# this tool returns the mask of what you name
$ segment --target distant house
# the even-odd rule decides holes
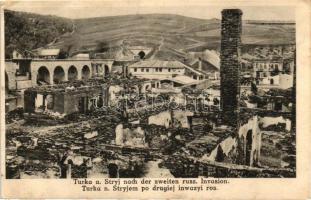
[[[293,86],[293,77],[294,63],[292,59],[286,62],[282,59],[261,59],[259,60],[254,60],[253,63],[253,76],[256,80],[257,85],[262,85],[271,86],[283,89],[285,89],[289,88]]]
[[[295,65],[294,60],[293,58],[287,58],[289,59],[284,59],[283,68],[285,73],[293,75],[292,74],[294,73],[294,69]]]
[[[293,87],[293,81],[294,83],[293,75],[285,74],[280,74],[279,77],[279,87],[282,89],[287,89]]]
[[[276,84],[275,81],[275,79],[271,77],[277,76],[283,72],[283,60],[281,59],[261,59],[259,60],[254,60],[253,63],[253,77],[256,78],[257,82],[257,84],[272,84],[270,85]]]
[[[201,82],[199,81],[194,79],[188,76],[182,75],[180,75],[173,78],[168,78],[160,80],[161,88],[164,89],[171,89],[181,87],[188,85],[196,85]]]
[[[167,79],[174,78],[178,76],[183,76],[189,78],[193,80],[201,80],[205,79],[205,73],[201,71],[194,69],[191,67],[178,61],[172,61],[152,60],[142,60],[140,61],[135,63],[129,66],[129,71],[132,75],[140,78],[157,79]]]
[[[12,58],[15,59],[22,59],[26,56],[22,55],[24,54],[17,50],[14,50],[12,54],[13,54]]]
[[[20,60],[30,59],[35,56],[33,52],[25,50],[21,51],[22,50],[14,50],[12,53],[12,59],[14,60],[18,60],[22,59]]]
[[[245,74],[249,74],[253,72],[253,66],[252,62],[246,59],[241,59],[241,64],[240,69],[241,73]]]
[[[273,74],[273,72],[278,73],[283,71],[283,60],[281,59],[274,60],[266,59],[262,59],[258,60],[254,60],[253,63],[254,76],[260,78],[269,76]],[[276,73],[275,75],[277,75]]]
[[[57,59],[59,55],[60,51],[60,49],[42,49],[38,51],[38,57],[42,59]]]
[[[89,60],[90,59],[90,55],[87,53],[81,53],[77,54],[71,57],[74,59],[81,60]]]
[[[220,77],[219,68],[207,60],[199,58],[198,58],[189,63],[189,64],[193,69],[197,70],[202,73],[204,74],[207,79],[216,80],[220,79]]]
[[[132,75],[140,78],[157,79],[171,78],[178,75],[184,75],[185,71],[186,65],[178,61],[172,61],[152,60],[142,60],[140,61],[135,63],[129,66],[129,71]]]

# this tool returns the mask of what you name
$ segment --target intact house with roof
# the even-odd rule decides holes
[[[285,89],[292,87],[293,83],[293,68],[287,67],[290,69],[286,69],[286,67],[284,67],[284,60],[282,59],[256,59],[258,60],[253,60],[253,76],[256,80],[256,84],[259,85],[268,85],[277,87]],[[290,65],[290,62],[289,64],[286,65]]]
[[[139,78],[158,79],[173,78],[177,76],[184,75],[188,75],[188,77],[190,77],[195,80],[201,80],[205,79],[205,73],[198,70],[192,68],[178,61],[173,61],[151,60],[143,60],[129,66],[129,71],[132,75],[137,77]]]
[[[42,49],[38,51],[38,57],[42,59],[57,59],[60,53],[60,49]]]
[[[156,79],[171,78],[178,75],[183,75],[185,72],[185,66],[183,63],[176,61],[172,61],[152,60],[143,60],[129,66],[129,72],[134,76],[141,78]]]
[[[153,79],[160,80],[161,84],[161,88],[170,89],[179,87],[191,84],[197,84],[203,81],[207,75],[207,74],[202,71],[200,71],[178,61],[173,61],[151,60],[142,60],[129,66],[129,73],[134,76],[140,78]]]

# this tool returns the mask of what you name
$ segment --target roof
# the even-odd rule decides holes
[[[219,68],[217,67],[213,64],[206,60],[203,59],[199,60],[201,59],[196,59],[191,65],[191,67],[197,70],[199,70],[199,62],[203,62],[201,64],[202,68],[201,70],[205,73],[213,72],[218,71],[219,71]]]
[[[88,53],[81,53],[74,55],[73,58],[83,58],[86,59],[84,58],[88,59],[90,58],[90,57]]]
[[[183,68],[187,67],[186,65],[178,61],[171,61],[153,60],[142,60],[144,61],[140,61],[129,66],[129,67],[134,68],[152,68],[156,67],[163,68]]]
[[[40,55],[38,56],[55,56],[59,55],[60,51],[60,49],[43,49],[41,50],[40,50],[38,54]]]
[[[260,58],[254,59],[251,61],[256,62],[283,62],[284,59],[281,57],[274,57],[270,58]]]
[[[179,75],[173,78],[169,78],[159,79],[162,80],[167,80],[182,84],[183,85],[188,84],[192,84],[200,82],[200,81],[193,79],[190,77],[183,75]]]
[[[190,77],[184,75],[181,75],[177,76],[171,79],[173,81],[174,81],[184,84],[197,83],[198,81],[194,79],[193,79]]]
[[[126,48],[129,49],[137,49],[146,50],[150,50],[153,48],[142,46],[130,46]]]
[[[189,52],[189,55],[192,60],[193,61],[189,63],[191,64],[189,65],[193,65],[191,63],[193,63],[197,61],[197,59],[201,59],[206,61],[213,65],[219,69],[220,69],[220,57],[216,51],[210,50],[206,50],[202,52]]]

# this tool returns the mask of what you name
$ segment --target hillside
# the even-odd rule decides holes
[[[132,46],[142,46],[151,47],[154,49],[152,57],[162,59],[170,59],[170,58],[182,60],[188,51],[201,51],[207,49],[219,50],[220,46],[220,19],[212,19],[206,20],[187,17],[177,15],[161,14],[150,14],[146,15],[136,15],[105,17],[84,19],[74,20],[77,28],[72,36],[61,38],[59,43],[55,43],[55,47],[69,49],[71,49],[71,53],[78,51],[89,51],[96,50],[100,42],[106,43],[111,50],[118,52],[118,55],[126,54],[127,47]],[[248,21],[243,23],[243,33],[242,40],[244,44],[282,44],[295,43],[295,24],[266,24],[262,22],[256,24],[255,21]]]
[[[5,42],[6,58],[11,58],[13,50],[17,49],[22,50],[29,51],[46,45],[54,41],[59,37],[64,34],[72,32],[73,28],[73,24],[72,20],[67,19],[59,17],[51,16],[46,16],[28,13],[22,12],[18,12],[7,10],[6,9],[4,13],[5,17]]]
[[[73,21],[75,28],[71,34],[64,34],[54,43],[48,46],[52,48],[60,48],[72,54],[80,52],[93,52],[110,51],[108,55],[121,57],[128,54],[128,48],[132,46],[142,46],[154,49],[149,57],[161,59],[176,59],[183,60],[187,52],[192,51],[201,51],[207,49],[219,50],[220,46],[220,19],[200,19],[187,17],[178,15],[162,14],[148,14],[146,15],[134,15],[78,19]],[[262,22],[258,23],[255,21],[245,21],[243,24],[243,33],[242,40],[244,44],[282,44],[295,43],[295,25],[292,23],[278,23],[274,24]]]

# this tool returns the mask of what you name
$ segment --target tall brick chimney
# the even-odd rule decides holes
[[[225,123],[232,126],[236,126],[238,118],[239,99],[240,93],[240,80],[239,76],[240,74],[239,70],[240,66],[240,50],[241,44],[242,22],[242,11],[238,9],[225,9],[222,11],[221,34],[221,51],[220,60],[221,58],[220,66],[221,88],[221,107],[223,114],[223,118]]]

